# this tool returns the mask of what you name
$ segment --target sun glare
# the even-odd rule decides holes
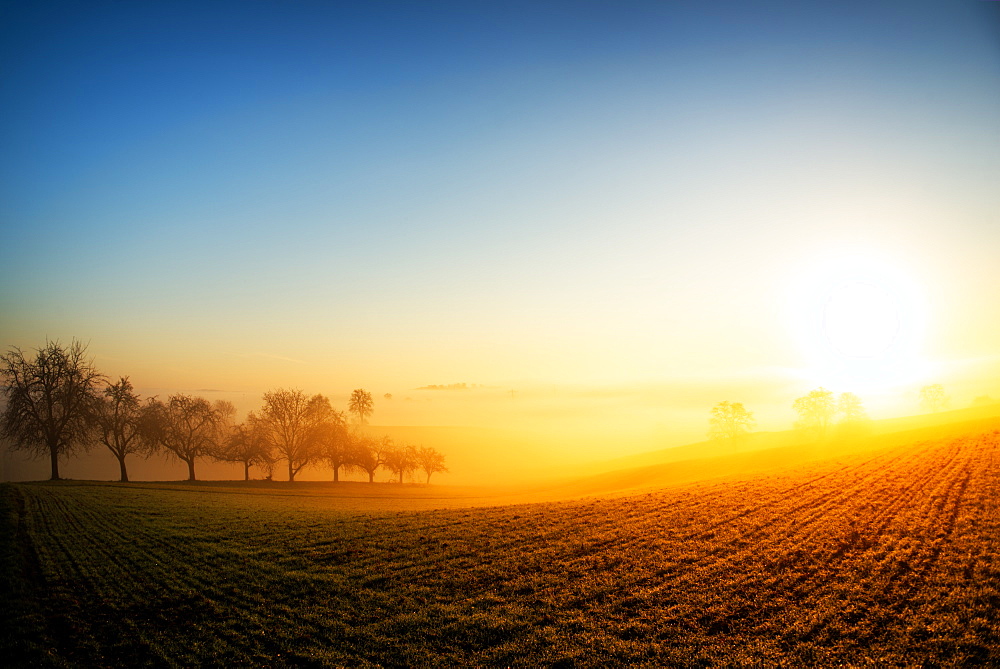
[[[886,355],[900,336],[901,315],[898,301],[884,288],[869,282],[853,281],[833,287],[830,292],[823,310],[823,329],[826,342],[833,351],[846,358],[878,358]]]
[[[918,382],[926,373],[927,365],[920,354],[926,320],[921,291],[913,279],[884,259],[854,254],[831,258],[816,264],[797,282],[790,312],[790,325],[808,362],[804,375],[812,382],[845,391],[864,392],[879,392]]]

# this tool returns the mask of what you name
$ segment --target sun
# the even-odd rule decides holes
[[[920,355],[926,322],[926,310],[922,292],[913,277],[885,258],[854,253],[828,257],[814,263],[797,278],[789,316],[796,340],[805,355],[807,366],[803,373],[811,382],[844,391],[861,392],[881,392],[918,382],[926,372],[927,365]]]
[[[834,354],[850,359],[874,359],[886,356],[900,339],[903,316],[900,301],[886,288],[870,281],[851,279],[830,289],[825,301],[822,314],[822,328],[826,343]]]

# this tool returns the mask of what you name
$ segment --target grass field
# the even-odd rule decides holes
[[[3,658],[41,666],[180,666],[207,665],[323,666],[711,664],[1000,664],[1000,433],[992,431],[915,442],[760,474],[684,484],[641,495],[521,504],[501,503],[466,489],[301,485],[35,483],[0,486],[0,559],[3,563]]]

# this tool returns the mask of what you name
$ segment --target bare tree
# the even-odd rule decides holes
[[[426,475],[426,483],[429,484],[430,478],[433,473],[449,471],[445,464],[445,456],[431,447],[419,447],[416,452],[416,461],[419,467]]]
[[[386,464],[386,455],[391,447],[391,441],[387,436],[382,438],[360,437],[356,443],[352,458],[351,467],[368,474],[370,483],[374,482],[374,475],[379,468]]]
[[[150,442],[142,439],[142,405],[128,377],[121,377],[115,384],[107,383],[102,397],[98,397],[92,406],[89,416],[95,439],[106,447],[116,458],[120,466],[120,482],[129,482],[125,460],[128,454],[147,454],[152,450]]]
[[[288,473],[288,480],[293,482],[298,472],[317,457],[317,447],[318,427],[331,410],[328,398],[318,394],[308,399],[301,390],[277,390],[266,392],[263,397],[264,405],[260,414],[260,419],[270,444],[278,457],[287,461]]]
[[[59,458],[70,456],[78,447],[87,448],[88,411],[95,401],[97,383],[103,378],[91,361],[85,358],[86,346],[74,339],[67,348],[56,342],[47,342],[32,359],[16,346],[0,357],[0,376],[3,380],[2,392],[6,400],[6,406],[0,419],[0,433],[9,440],[14,449],[25,450],[50,458],[51,480],[59,480]]]
[[[213,454],[218,434],[217,414],[207,399],[183,394],[177,394],[169,397],[166,404],[152,397],[143,408],[142,427],[143,438],[154,445],[165,449],[169,454],[188,465],[188,481],[196,481],[195,464],[197,458]]]
[[[211,404],[216,416],[215,424],[216,430],[216,445],[221,447],[229,441],[236,427],[236,415],[237,411],[233,403],[227,400],[216,400]]]
[[[233,427],[226,442],[222,444],[214,454],[215,458],[221,461],[242,464],[244,469],[244,480],[249,481],[249,471],[251,466],[259,466],[269,474],[273,468],[274,460],[266,432],[259,418],[251,411],[244,422]]]
[[[386,467],[397,475],[399,484],[403,483],[407,474],[413,471],[418,467],[417,454],[416,448],[411,445],[405,444],[398,444],[386,449],[383,457]]]
[[[333,482],[339,482],[340,470],[349,468],[352,460],[355,438],[349,430],[343,414],[332,409],[317,427],[317,446],[319,458],[333,470]]]
[[[355,389],[352,393],[350,398],[348,407],[350,412],[357,415],[360,424],[366,424],[368,416],[372,414],[374,405],[371,393],[363,389]]]
[[[936,412],[946,408],[950,399],[941,384],[932,384],[921,388],[920,393],[920,404],[922,409],[926,412]]]
[[[745,409],[742,403],[723,401],[711,409],[710,428],[708,435],[711,439],[726,439],[735,444],[753,429],[755,424],[753,413]]]
[[[840,417],[838,422],[837,431],[843,437],[858,436],[866,432],[870,426],[870,419],[860,398],[852,392],[845,392],[840,394],[837,403],[837,412]]]
[[[821,387],[795,400],[793,404],[794,410],[799,414],[800,420],[795,423],[795,427],[814,433],[818,437],[823,437],[831,425],[836,413],[836,403],[832,392]]]

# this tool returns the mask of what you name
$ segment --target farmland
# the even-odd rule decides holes
[[[988,430],[922,440],[751,475],[733,475],[634,495],[517,504],[429,487],[403,499],[350,496],[331,484],[279,485],[37,483],[0,486],[4,653],[21,663],[54,666],[186,666],[202,664],[292,666],[715,664],[828,664],[999,663],[1000,648],[1000,432]]]

